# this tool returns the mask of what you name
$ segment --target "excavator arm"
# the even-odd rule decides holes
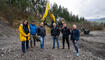
[[[57,22],[55,20],[55,16],[49,11],[50,16],[54,23]]]
[[[49,10],[49,3],[46,4],[46,9],[44,14],[42,18],[42,22],[44,22],[46,17],[47,17]]]
[[[49,3],[47,1],[46,8],[45,12],[42,18],[42,22],[44,23],[45,21],[45,19],[49,13],[50,16],[52,21],[55,23],[55,17],[50,11],[49,7]]]

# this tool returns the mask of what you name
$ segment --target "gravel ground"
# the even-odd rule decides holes
[[[49,35],[46,36],[45,41],[45,45],[44,49],[41,49],[40,46],[40,42],[36,42],[36,47],[35,47],[31,49],[31,47],[24,55],[21,51],[21,43],[19,41],[19,34],[18,34],[10,27],[4,23],[6,25],[3,25],[3,23],[0,23],[0,60],[105,60],[105,31],[94,31],[90,33],[92,34],[88,35],[82,35],[79,42],[79,50],[80,56],[78,57],[76,57],[75,52],[75,50],[71,42],[70,43],[70,50],[67,49],[67,45],[64,46],[66,46],[65,49],[61,49],[62,48],[62,43],[61,38],[59,38],[60,48],[60,49],[55,48],[57,49],[52,49],[52,37]],[[5,27],[5,28],[2,27],[6,26]]]

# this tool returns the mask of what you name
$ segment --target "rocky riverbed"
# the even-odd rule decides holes
[[[75,50],[71,42],[70,43],[70,50],[67,49],[67,45],[64,46],[66,46],[65,49],[62,49],[62,41],[60,37],[59,39],[60,47],[59,49],[55,48],[57,49],[52,49],[52,37],[49,35],[46,36],[45,41],[45,45],[44,49],[40,49],[40,42],[36,42],[36,47],[35,47],[31,49],[31,47],[24,55],[21,51],[21,44],[19,40],[19,34],[15,32],[15,30],[8,26],[6,23],[2,22],[1,24],[0,22],[0,60],[105,60],[105,31],[93,31],[89,34],[91,35],[81,35],[81,37],[79,43],[79,50],[80,56],[78,57],[76,57],[75,52]]]

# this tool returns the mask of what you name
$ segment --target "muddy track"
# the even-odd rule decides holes
[[[82,40],[81,38],[80,43],[79,45],[81,49],[85,51],[92,52],[95,56],[105,59],[105,43],[93,42],[87,41],[83,39]]]
[[[81,38],[79,46],[81,47],[79,48],[80,56],[78,57],[75,56],[75,51],[73,46],[71,42],[70,45],[70,50],[67,49],[67,44],[65,48],[66,49],[62,49],[62,40],[59,40],[60,45],[60,49],[52,49],[52,39],[50,35],[48,35],[47,37],[46,35],[45,41],[45,45],[44,49],[41,49],[40,46],[40,42],[37,42],[36,47],[32,48],[34,49],[30,49],[24,54],[22,54],[20,46],[21,45],[17,43],[17,44],[10,43],[16,47],[11,46],[11,49],[9,46],[8,49],[0,49],[0,55],[1,53],[0,58],[2,60],[104,60],[104,56],[100,56],[103,55],[105,54],[103,54],[98,50],[96,49],[100,49],[105,50],[101,48],[104,47],[103,44],[98,43],[94,43],[82,40]],[[97,46],[98,45],[100,46]]]

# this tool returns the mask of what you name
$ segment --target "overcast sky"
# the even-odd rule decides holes
[[[105,17],[105,0],[49,0],[50,2],[50,4],[58,3],[56,4],[63,6],[69,10],[67,11],[74,13],[72,14],[79,15],[81,17],[86,17],[84,18],[89,19],[96,18]]]

